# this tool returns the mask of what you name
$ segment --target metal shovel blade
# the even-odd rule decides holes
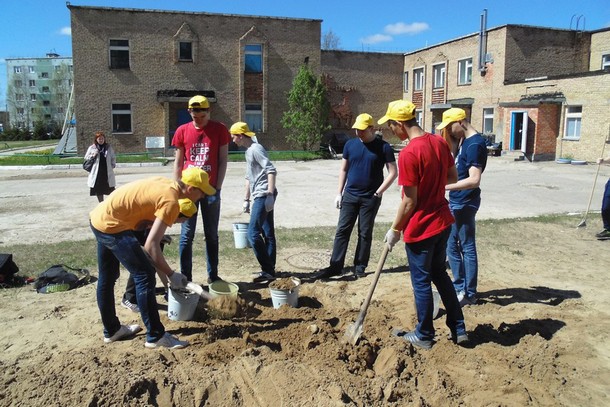
[[[384,244],[382,253],[377,266],[374,277],[365,300],[362,305],[358,317],[354,323],[349,325],[343,337],[344,341],[356,346],[356,344],[363,330],[363,324],[370,302],[381,272],[389,251],[387,245]]]

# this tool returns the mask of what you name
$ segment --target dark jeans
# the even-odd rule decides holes
[[[453,282],[456,293],[463,292],[467,298],[475,298],[477,290],[478,268],[478,260],[475,237],[476,231],[475,217],[478,209],[471,207],[466,207],[459,209],[453,209],[452,213],[455,219],[455,223],[451,227],[451,232],[447,244],[447,256],[453,276]]]
[[[114,234],[103,233],[90,226],[97,240],[98,273],[97,292],[97,301],[104,329],[104,336],[109,337],[115,334],[119,329],[121,325],[116,315],[114,296],[114,285],[119,276],[120,263],[126,268],[133,278],[135,284],[137,301],[142,319],[147,329],[147,342],[154,342],[158,340],[164,335],[165,331],[159,317],[155,295],[155,289],[156,277],[154,268],[147,258],[138,240],[132,231],[127,231]]]
[[[274,227],[274,211],[266,212],[265,205],[266,196],[254,198],[252,204],[248,229],[248,239],[256,257],[261,267],[262,271],[275,276],[276,252],[276,243]],[[274,195],[277,199],[277,190]]]
[[[132,275],[130,273],[127,283],[123,297],[123,300],[128,301],[133,304],[137,304],[137,299],[135,283]],[[138,240],[141,246],[145,244],[148,234],[150,230],[148,229],[145,231],[133,231],[134,235]],[[161,249],[163,252],[165,244],[161,242]]]
[[[199,206],[199,213],[202,218],[204,231],[207,261],[207,271],[208,277],[214,279],[218,276],[219,250],[218,228],[220,215],[220,208],[221,202],[219,189],[215,196],[206,196],[194,204]],[[192,281],[192,258],[193,254],[192,245],[195,234],[197,222],[197,216],[193,216],[183,223],[181,229],[181,236],[179,244],[180,268],[182,273],[186,276],[189,281]]]
[[[342,199],[338,223],[336,231],[330,263],[330,269],[334,271],[339,272],[343,269],[347,250],[350,239],[351,233],[356,222],[358,219],[358,238],[354,258],[354,265],[357,270],[364,272],[369,262],[374,224],[377,213],[381,203],[381,198],[373,196],[369,197],[358,197],[348,193],[344,193]]]
[[[415,300],[418,322],[415,330],[418,337],[423,340],[433,340],[435,333],[433,322],[433,300],[431,282],[436,286],[447,313],[446,324],[452,332],[458,335],[466,333],[463,314],[450,278],[446,271],[445,262],[447,240],[450,232],[449,226],[439,234],[419,242],[405,244]]]
[[[610,178],[606,183],[602,202],[601,213],[603,224],[604,229],[610,230]]]

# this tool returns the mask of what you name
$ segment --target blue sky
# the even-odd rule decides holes
[[[610,0],[534,0],[492,1],[472,0],[461,2],[443,0],[410,2],[393,0],[380,2],[357,0],[344,1],[320,0],[220,0],[214,1],[158,0],[76,0],[70,2],[74,5],[173,10],[318,19],[322,20],[322,33],[332,30],[340,39],[339,48],[347,50],[382,52],[408,52],[478,31],[482,10],[488,9],[488,27],[492,28],[506,24],[520,24],[568,29],[575,28],[578,19],[580,29],[595,30],[610,27]],[[51,50],[63,56],[71,56],[70,16],[64,0],[20,0],[16,1],[2,1],[0,8],[3,18],[0,33],[0,110],[5,110],[6,78],[6,65],[3,58],[28,57],[42,57]]]

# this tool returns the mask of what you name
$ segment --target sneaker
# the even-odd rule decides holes
[[[455,344],[459,345],[464,346],[468,343],[469,339],[468,335],[466,333],[460,334],[459,335],[454,332],[451,332],[449,336],[449,340],[450,340]]]
[[[431,349],[433,342],[432,340],[423,340],[418,337],[414,331],[407,332],[407,331],[396,329],[392,331],[392,335],[404,340],[410,343],[415,346],[420,347],[424,349]]]
[[[460,301],[460,305],[461,304],[465,296],[465,292],[463,291],[459,291],[458,293],[457,291],[457,297],[459,303]]]
[[[256,275],[257,276],[253,278],[253,283],[263,283],[275,280],[275,276],[269,273],[261,271],[261,272]]]
[[[610,238],[610,230],[604,229],[603,230],[596,234],[595,237],[599,240],[609,240]]]
[[[475,296],[469,297],[464,296],[459,302],[460,306],[462,307],[472,305],[476,305],[477,301],[477,299]]]
[[[125,299],[124,298],[121,302],[121,306],[135,313],[139,313],[140,312],[139,308],[137,304],[134,304],[129,301]]]
[[[207,284],[209,285],[216,281],[223,280],[218,276],[209,276],[207,280]]]
[[[104,337],[104,343],[110,343],[130,337],[141,331],[143,329],[139,325],[135,324],[131,325],[122,325],[116,333],[110,337]]]
[[[328,267],[316,271],[314,275],[313,274],[313,279],[327,279],[334,276],[338,276],[342,274],[340,270],[334,270],[329,267]]]
[[[366,276],[365,269],[366,268],[359,267],[355,267],[354,270],[354,275],[356,278],[360,278]]]
[[[180,341],[177,337],[170,334],[167,331],[158,341],[154,342],[146,342],[145,345],[146,348],[155,348],[164,347],[170,349],[180,349],[184,348],[190,344],[186,341]]]

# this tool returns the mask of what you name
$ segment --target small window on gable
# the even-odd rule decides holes
[[[193,51],[192,42],[180,41],[179,44],[179,60],[182,61],[193,61]]]
[[[112,133],[132,133],[132,123],[131,104],[115,103],[117,104],[112,104]]]
[[[129,40],[109,39],[109,55],[110,59],[109,64],[110,69],[130,69],[129,60]]]
[[[262,44],[246,44],[245,47],[245,72],[258,73],[262,72]]]
[[[602,55],[602,63],[601,68],[602,70],[609,69],[610,69],[610,53]]]
[[[419,91],[423,90],[424,86],[424,67],[420,68],[414,69],[413,74],[413,81],[414,79],[413,90],[415,91]]]

